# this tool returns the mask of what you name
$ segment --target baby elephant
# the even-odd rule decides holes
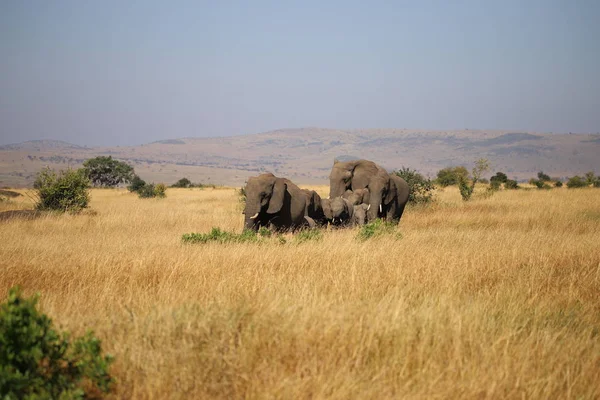
[[[353,191],[348,189],[342,196],[344,198],[354,205],[359,205],[363,203],[368,204],[370,203],[369,188],[362,189],[357,189]]]
[[[361,203],[363,204],[354,205],[353,208],[352,225],[354,226],[356,225],[361,226],[365,224],[366,223],[367,215],[367,211],[369,210],[370,206],[371,205],[367,204]]]

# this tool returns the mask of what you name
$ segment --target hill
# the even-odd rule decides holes
[[[553,134],[529,132],[475,130],[435,131],[407,129],[364,129],[346,130],[315,128],[280,129],[279,130],[251,135],[211,138],[184,138],[163,140],[137,146],[113,147],[82,147],[59,141],[34,141],[0,147],[0,186],[22,186],[31,184],[36,172],[45,165],[55,168],[76,167],[88,158],[100,155],[109,155],[132,164],[141,177],[150,181],[171,183],[184,176],[193,181],[237,186],[242,185],[246,178],[267,170],[301,183],[326,183],[333,159],[346,160],[356,158],[370,159],[389,169],[409,166],[433,177],[440,168],[456,165],[471,166],[476,159],[483,157],[490,161],[493,171],[504,171],[511,178],[528,179],[541,170],[552,176],[566,177],[592,170],[600,173],[600,135],[584,134]]]

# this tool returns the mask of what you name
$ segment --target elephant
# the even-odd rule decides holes
[[[302,189],[307,199],[307,206],[306,215],[312,219],[318,225],[325,225],[327,222],[322,205],[322,200],[320,196],[316,191],[307,189]]]
[[[358,189],[354,191],[346,190],[342,196],[342,197],[347,199],[354,205],[358,205],[364,203],[369,205],[369,190],[366,188],[362,189]]]
[[[315,222],[307,215],[309,201],[305,192],[288,179],[277,177],[269,172],[248,179],[245,189],[246,195],[246,203],[244,211],[245,217],[245,229],[257,231],[261,227],[272,227],[277,230],[294,230],[306,226],[314,226]]]
[[[397,222],[399,221],[402,215],[409,198],[410,190],[408,183],[402,178],[394,174],[390,174],[390,193],[392,193],[392,200],[389,202],[383,205],[382,210],[381,217],[388,221]]]
[[[383,206],[392,202],[396,192],[390,189],[390,184],[391,178],[387,171],[373,162],[366,160],[354,160],[345,162],[335,161],[330,174],[330,198],[341,196],[349,189],[354,192],[360,189],[368,188],[369,194],[369,203],[370,207],[367,213],[367,219],[369,223],[377,218],[379,213],[383,213]]]
[[[348,200],[341,197],[337,197],[332,199],[322,199],[321,202],[324,214],[327,221],[336,226],[344,226],[350,224],[352,221],[354,209],[354,205]]]
[[[356,205],[353,206],[353,213],[352,222],[353,226],[356,225],[361,226],[365,224],[366,223],[367,213],[370,207],[370,205],[363,203]]]

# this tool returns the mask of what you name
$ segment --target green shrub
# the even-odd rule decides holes
[[[595,175],[593,171],[588,171],[590,172],[585,173],[585,178],[586,182],[588,185],[592,185],[595,183],[596,179]]]
[[[500,189],[501,183],[499,180],[491,180],[490,183],[490,189],[494,191],[496,191]]]
[[[542,182],[546,182],[551,181],[551,177],[543,172],[544,171],[539,171],[537,175],[538,176],[538,180]]]
[[[177,182],[170,186],[173,188],[189,188],[193,186],[192,182],[187,178],[184,177],[184,178],[179,179]]]
[[[139,198],[153,198],[157,197],[162,198],[166,197],[166,186],[161,183],[155,185],[154,183],[149,183],[151,184],[146,184],[137,191]]]
[[[126,188],[131,192],[139,192],[146,184],[146,182],[137,175],[135,175],[132,179],[130,185]]]
[[[295,240],[299,243],[304,243],[310,241],[319,241],[323,239],[323,234],[321,230],[317,228],[314,228],[310,229],[306,229],[301,231],[297,234],[295,236]]]
[[[432,181],[428,178],[426,178],[415,170],[412,170],[406,166],[392,173],[402,178],[407,182],[410,189],[409,202],[415,204],[432,202],[434,198],[433,194],[435,187]]]
[[[469,201],[473,193],[475,185],[475,182],[471,183],[469,183],[468,179],[464,177],[460,177],[458,181],[458,185],[461,196],[464,201]]]
[[[366,224],[361,227],[356,237],[357,240],[364,241],[372,238],[377,237],[384,235],[391,235],[395,233],[397,225],[391,222],[386,222],[380,219],[377,219],[372,222]],[[397,239],[401,238],[401,234],[397,233],[396,236]]]
[[[595,181],[593,183],[593,187],[596,188],[600,188],[600,177],[596,177]]]
[[[496,181],[500,183],[506,183],[506,182],[508,179],[506,174],[502,172],[496,172],[496,174],[490,178],[490,182],[492,182]]]
[[[205,234],[201,233],[194,233],[184,234],[182,237],[182,243],[206,243],[210,242],[225,243],[257,242],[259,239],[253,230],[244,230],[241,234],[237,234],[230,232],[223,231],[219,228],[213,227],[211,232]],[[264,231],[260,236],[265,236]]]
[[[44,168],[37,176],[34,183],[35,192],[38,199],[36,206],[37,210],[46,210],[77,213],[83,209],[88,207],[90,182],[82,170],[76,170],[68,169],[58,173],[48,168]]]
[[[154,196],[157,197],[162,198],[166,197],[166,188],[165,184],[161,183],[154,185]]]
[[[587,187],[588,185],[587,181],[586,180],[579,176],[575,176],[568,179],[567,184],[566,184],[568,188],[578,188]]]
[[[94,337],[92,332],[88,332],[85,336],[72,340],[68,334],[59,332],[53,329],[51,319],[36,309],[38,297],[22,298],[19,288],[11,288],[6,302],[0,305],[0,399],[82,399],[100,393],[108,394],[113,380],[108,371],[113,358],[109,355],[102,356],[101,341]]]
[[[555,187],[559,188],[563,186],[563,185],[562,181],[558,180],[556,180],[554,184],[555,186]]]
[[[445,168],[439,171],[438,171],[436,180],[439,185],[443,187],[454,185],[458,183],[459,177],[467,177],[468,173],[467,169],[463,166],[458,166],[456,167],[451,167]]]

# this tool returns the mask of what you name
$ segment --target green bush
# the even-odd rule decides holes
[[[210,242],[225,243],[257,242],[259,239],[253,230],[245,230],[240,234],[223,231],[219,228],[213,227],[211,232],[205,234],[201,233],[194,233],[184,234],[182,237],[182,242],[190,244],[195,243],[206,243]],[[266,236],[266,234],[262,231],[261,236]]]
[[[300,231],[296,236],[295,234],[295,240],[299,243],[304,243],[310,241],[319,241],[323,239],[323,234],[321,230],[317,228],[311,228],[313,229],[308,229]]]
[[[537,175],[538,176],[538,180],[542,182],[546,182],[551,181],[551,177],[543,172],[544,171],[539,171]]]
[[[588,182],[583,178],[579,176],[575,176],[568,179],[567,184],[566,184],[568,188],[581,188],[586,187],[588,186]]]
[[[90,182],[82,170],[76,170],[68,169],[57,173],[49,168],[44,168],[37,176],[34,183],[35,192],[38,199],[36,206],[37,210],[44,210],[76,213],[88,207]]]
[[[192,187],[193,184],[192,183],[189,179],[184,177],[184,178],[179,179],[177,182],[170,186],[173,188],[188,188]]]
[[[468,173],[467,169],[463,166],[458,166],[456,167],[451,167],[445,168],[439,171],[438,171],[436,180],[439,185],[443,187],[454,185],[458,183],[460,177],[467,177]]]
[[[433,194],[435,187],[432,181],[428,178],[426,178],[415,170],[412,170],[406,166],[392,173],[402,178],[407,182],[410,189],[409,202],[414,204],[423,203],[429,203],[433,201]]]
[[[137,191],[139,197],[142,198],[156,198],[154,197],[162,198],[166,197],[166,186],[161,183],[155,185],[154,183],[149,183],[151,184],[146,184]]]
[[[555,187],[559,188],[563,186],[563,185],[562,181],[558,180],[556,180],[554,184],[555,186]]]
[[[113,380],[108,371],[113,358],[109,355],[102,356],[101,341],[94,337],[92,332],[88,332],[85,336],[72,340],[68,334],[58,332],[53,329],[51,319],[36,309],[38,297],[22,298],[19,288],[11,288],[6,302],[0,305],[0,399],[83,399],[101,393],[108,394]]]
[[[514,190],[514,189],[518,189],[520,188],[517,181],[515,180],[510,180],[510,179],[506,181],[504,185],[505,189]]]
[[[505,173],[501,172],[496,172],[496,174],[490,178],[490,182],[494,182],[505,183],[508,179],[507,175]]]
[[[385,235],[391,235],[395,233],[397,225],[391,222],[386,222],[380,219],[377,219],[373,221],[362,226],[361,227],[356,237],[357,240],[364,241],[373,238]],[[396,239],[400,239],[402,234],[398,233],[396,235]]]
[[[499,180],[491,180],[490,183],[490,189],[494,191],[496,191],[500,189],[501,183]]]
[[[135,175],[132,179],[130,185],[126,188],[131,192],[139,192],[146,184],[146,182],[137,175]]]
[[[473,193],[475,185],[475,182],[471,183],[469,182],[467,178],[463,177],[460,177],[458,181],[458,185],[461,196],[464,201],[469,201]]]

